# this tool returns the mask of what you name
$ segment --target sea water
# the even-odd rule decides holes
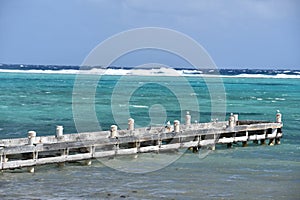
[[[220,146],[203,159],[199,155],[187,151],[179,159],[167,166],[156,170],[146,171],[161,160],[174,155],[168,153],[139,155],[139,157],[128,156],[121,159],[131,163],[135,163],[137,159],[143,159],[143,166],[138,165],[147,173],[128,173],[108,167],[99,160],[94,160],[91,166],[85,166],[81,163],[67,163],[65,167],[60,168],[55,165],[39,166],[34,174],[27,173],[23,170],[6,171],[0,174],[0,199],[124,199],[275,199],[299,199],[300,177],[300,129],[300,79],[269,78],[223,77],[222,81],[226,98],[219,100],[225,103],[226,118],[231,113],[238,113],[241,120],[249,119],[275,121],[276,110],[280,110],[283,116],[283,138],[280,145],[270,146],[250,145],[244,148],[240,144],[236,144],[230,149]],[[73,114],[74,97],[73,90],[76,74],[14,73],[0,73],[0,138],[9,138],[26,137],[29,130],[35,130],[38,135],[54,135],[56,125],[63,125],[65,134],[77,132]],[[190,109],[192,118],[204,122],[212,120],[212,102],[210,92],[204,79],[200,77],[186,77],[187,82],[193,89],[193,93],[186,90],[180,90],[182,95],[170,90],[172,85],[180,88],[182,84],[177,77],[169,77],[149,78],[133,76],[121,84],[126,85],[121,92],[124,96],[130,95],[129,101],[114,105],[112,100],[117,84],[122,80],[122,76],[102,76],[94,92],[94,106],[99,125],[103,131],[109,129],[110,125],[116,123],[116,117],[123,115],[127,118],[127,113],[122,113],[125,106],[139,127],[155,125],[164,126],[167,120],[183,119],[183,113],[178,96],[185,95],[187,99],[197,99],[199,112]],[[82,102],[89,102],[90,95],[82,95]],[[120,109],[120,113],[113,113],[113,109]],[[162,115],[156,115],[158,111],[162,111]],[[153,121],[153,116],[160,120]],[[125,126],[127,121],[119,126]],[[132,93],[132,88],[136,88]]]

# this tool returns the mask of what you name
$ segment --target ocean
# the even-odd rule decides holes
[[[137,172],[144,168],[144,173],[129,173],[106,166],[101,160],[93,160],[92,165],[86,166],[81,163],[66,163],[63,168],[55,165],[37,166],[34,175],[22,170],[3,171],[0,175],[0,199],[165,199],[299,199],[300,177],[300,75],[299,70],[219,70],[226,99],[216,99],[224,104],[226,118],[232,113],[238,113],[240,119],[275,121],[276,110],[280,110],[283,117],[283,137],[280,145],[264,146],[253,144],[244,147],[240,144],[234,144],[230,150],[220,144],[204,158],[194,153],[187,151],[175,161],[156,170],[150,169],[178,153],[144,154],[137,157],[127,156],[120,159],[132,164],[133,171],[138,166]],[[193,105],[197,102],[198,108],[189,110],[193,119],[202,122],[212,121],[213,95],[208,86],[215,77],[206,76],[193,70],[177,69],[180,77],[166,76],[158,72],[159,76],[132,76],[124,75],[124,69],[110,69],[109,73],[101,76],[95,91],[91,94],[88,90],[80,97],[82,102],[92,103],[101,130],[108,130],[111,124],[117,123],[120,127],[126,126],[128,114],[135,119],[136,126],[164,125],[168,120],[172,121],[176,119],[182,120],[183,104]],[[74,85],[76,81],[76,68],[69,67],[64,70],[56,70],[50,67],[39,67],[24,69],[24,66],[6,69],[4,65],[0,70],[0,139],[9,138],[26,137],[29,130],[35,130],[38,135],[54,135],[56,125],[63,125],[65,134],[77,133],[73,115],[74,103]],[[91,85],[89,78],[99,76],[90,74],[83,83],[87,88]],[[135,165],[138,159],[144,160],[143,165]],[[85,130],[94,131],[94,127],[86,126]],[[115,162],[115,158],[110,160],[104,162]],[[82,115],[80,120],[88,120]],[[90,95],[96,97],[91,101]]]

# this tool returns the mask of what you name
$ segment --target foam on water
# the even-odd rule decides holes
[[[273,75],[257,74],[240,74],[238,75],[237,75],[231,77],[241,78],[274,78],[285,79],[287,78],[296,79],[300,78],[300,76],[299,75],[295,75],[279,74]],[[232,76],[222,76],[225,77],[230,77]]]
[[[293,79],[300,78],[300,70],[265,70],[249,69],[245,70],[241,69],[220,69],[219,71],[215,70],[206,69],[200,70],[191,69],[175,68],[157,67],[152,69],[150,68],[145,69],[139,68],[124,68],[120,67],[99,68],[88,67],[90,68],[83,67],[82,69],[78,66],[71,67],[69,66],[26,66],[22,65],[18,66],[14,65],[13,66],[7,65],[2,65],[0,68],[0,72],[7,73],[25,73],[48,74],[85,74],[104,75],[131,76],[175,76],[198,77],[217,77],[215,76],[224,77],[249,78],[277,78],[284,79],[289,78]]]
[[[150,108],[148,106],[140,105],[130,105],[130,107],[139,108]]]
[[[52,70],[17,70],[13,69],[15,70],[9,69],[0,69],[0,74],[1,72],[4,73],[26,73],[33,74],[31,73],[36,74],[76,74],[80,71],[78,70],[54,70],[56,71]]]

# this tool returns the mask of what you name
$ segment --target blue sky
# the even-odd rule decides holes
[[[246,0],[242,1],[236,0],[221,1],[213,0],[206,1],[196,0],[183,1],[179,0],[123,0],[0,0],[0,63],[51,64],[80,65],[91,50],[102,41],[111,36],[125,30],[143,27],[160,27],[173,29],[188,35],[194,39],[206,49],[219,68],[279,68],[300,69],[300,1],[294,0]],[[138,56],[129,56],[114,63],[118,65],[132,66],[150,61],[147,51]],[[154,61],[171,65],[180,65],[180,62],[167,55],[154,56]]]

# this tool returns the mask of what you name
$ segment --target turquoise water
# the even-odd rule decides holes
[[[159,198],[168,199],[298,199],[300,183],[300,161],[299,157],[300,145],[300,79],[252,78],[222,78],[227,98],[218,100],[226,103],[226,115],[232,112],[238,113],[240,119],[254,119],[274,121],[276,110],[280,110],[283,115],[284,129],[284,137],[281,145],[271,146],[264,146],[250,145],[246,149],[237,144],[231,149],[220,146],[204,159],[200,159],[194,154],[188,152],[178,160],[167,167],[153,172],[141,174],[129,174],[112,169],[96,161],[90,166],[83,166],[79,164],[66,164],[66,167],[46,166],[37,167],[35,174],[24,173],[20,170],[5,172],[0,175],[0,199],[62,199],[71,198],[84,199],[88,198],[97,199],[117,199],[121,198],[142,199],[155,199]],[[26,137],[28,130],[35,130],[40,135],[54,135],[56,125],[64,125],[64,133],[76,133],[72,110],[72,94],[76,75],[63,74],[0,73],[0,138]],[[198,77],[188,77],[187,81],[194,91],[190,92],[183,87],[176,94],[165,86],[181,88],[183,83],[176,77],[133,77],[122,83],[125,87],[119,92],[120,96],[128,96],[131,89],[137,87],[131,95],[127,104],[112,105],[121,110],[115,116],[111,108],[112,95],[122,76],[103,76],[97,87],[95,98],[95,107],[97,118],[103,130],[109,129],[110,125],[116,122],[115,118],[124,116],[123,108],[127,106],[130,114],[136,121],[136,126],[161,125],[165,124],[165,119],[172,121],[182,115],[178,95],[185,95],[185,103],[192,105],[191,99],[196,98],[201,113],[191,110],[193,118],[204,122],[211,120],[211,110],[212,104],[209,91],[204,80]],[[156,162],[159,155],[151,154],[146,154],[137,159],[145,159],[145,169]],[[152,105],[161,105],[165,109],[161,117],[157,111],[162,107]],[[125,157],[130,162],[136,162],[134,157]],[[89,102],[88,95],[82,98]],[[152,115],[159,118],[153,121]],[[88,81],[81,84],[90,85]]]

